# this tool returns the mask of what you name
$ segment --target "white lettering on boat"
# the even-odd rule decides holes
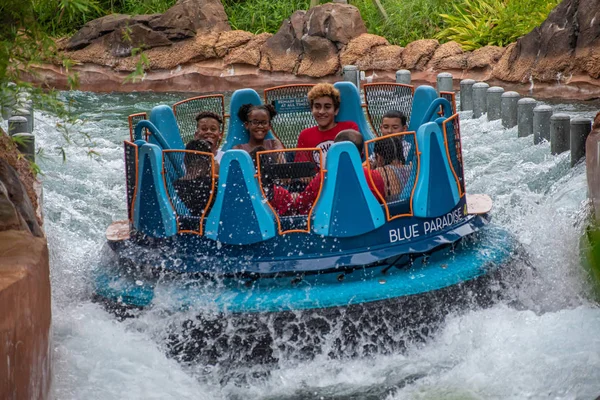
[[[393,242],[408,240],[420,236],[419,224],[415,224],[396,229],[389,230],[390,243],[395,243]]]
[[[389,230],[389,239],[391,243],[413,239],[419,237],[422,231],[425,235],[442,230],[461,221],[466,214],[466,209],[458,208],[442,216],[418,224],[414,224],[394,229]]]

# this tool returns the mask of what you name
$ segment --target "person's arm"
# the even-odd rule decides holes
[[[374,170],[370,170],[372,181],[368,179],[368,184],[370,189],[380,203],[384,200],[379,196],[381,195],[383,197],[385,194],[385,187],[383,179],[378,171]],[[377,194],[377,190],[378,191],[380,195]]]
[[[318,194],[321,182],[321,178],[318,174],[309,184],[305,189],[296,199],[294,203],[294,207],[298,214],[305,215],[309,212]]]
[[[294,208],[294,200],[289,192],[285,188],[275,185],[274,188],[274,207],[278,214],[281,216],[291,215]]]

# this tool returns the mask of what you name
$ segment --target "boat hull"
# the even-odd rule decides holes
[[[468,307],[486,306],[503,297],[503,287],[516,283],[519,279],[506,279],[516,271],[514,264],[521,264],[519,247],[515,238],[506,230],[490,224],[476,233],[457,242],[442,244],[433,251],[393,258],[373,266],[294,275],[236,276],[209,277],[205,276],[164,276],[158,280],[129,274],[120,263],[103,267],[95,276],[96,298],[121,317],[136,315],[132,310],[156,306],[168,314],[181,312],[185,320],[175,323],[167,341],[172,354],[186,361],[212,364],[237,361],[269,363],[293,353],[306,357],[324,352],[351,356],[376,352],[395,351],[418,338],[425,338],[448,313]],[[114,262],[114,250],[107,248]]]

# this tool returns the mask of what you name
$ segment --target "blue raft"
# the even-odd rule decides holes
[[[238,107],[246,103],[260,104],[261,98],[251,88],[235,92],[231,100],[229,127],[217,176],[212,154],[197,154],[210,160],[214,197],[203,212],[195,215],[179,196],[174,183],[186,173],[184,143],[190,139],[194,113],[186,114],[166,106],[154,107],[149,119],[137,122],[131,141],[125,141],[125,153],[129,220],[113,223],[108,232],[107,257],[94,276],[95,295],[108,304],[119,307],[148,308],[159,298],[166,299],[173,310],[211,310],[218,313],[253,314],[336,309],[412,298],[484,281],[498,274],[512,259],[519,245],[506,230],[488,223],[491,200],[485,195],[467,195],[464,187],[458,118],[453,103],[426,86],[406,91],[409,86],[389,84],[380,102],[367,98],[367,115],[372,125],[377,119],[376,110],[382,103],[410,114],[409,132],[394,135],[407,144],[404,169],[407,177],[392,201],[383,193],[371,193],[363,167],[370,169],[376,142],[390,140],[390,136],[379,137],[365,117],[357,88],[348,82],[335,84],[343,96],[338,119],[356,121],[366,142],[364,160],[352,143],[333,143],[325,159],[311,174],[320,174],[322,184],[316,201],[307,215],[279,215],[265,194],[264,171],[256,168],[248,153],[230,148],[247,140],[247,134],[236,116]],[[281,106],[271,134],[293,144],[294,138],[284,138],[280,127],[295,120],[294,131],[299,134],[298,117],[310,115],[304,94],[295,93],[293,102],[281,96],[271,103]],[[291,170],[276,178],[283,187],[299,176],[293,168],[294,153],[302,150],[290,148],[281,151]],[[310,149],[317,159],[323,159],[320,149]]]

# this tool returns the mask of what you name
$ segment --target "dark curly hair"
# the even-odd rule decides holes
[[[255,110],[262,110],[266,111],[269,116],[270,122],[277,114],[277,112],[272,104],[262,104],[258,105],[248,104],[243,104],[239,109],[237,114],[239,118],[243,123],[247,123],[249,120],[248,118],[250,113]]]
[[[197,122],[202,119],[207,118],[211,118],[216,120],[221,126],[223,123],[223,117],[218,114],[214,112],[210,111],[202,111],[194,118]]]

